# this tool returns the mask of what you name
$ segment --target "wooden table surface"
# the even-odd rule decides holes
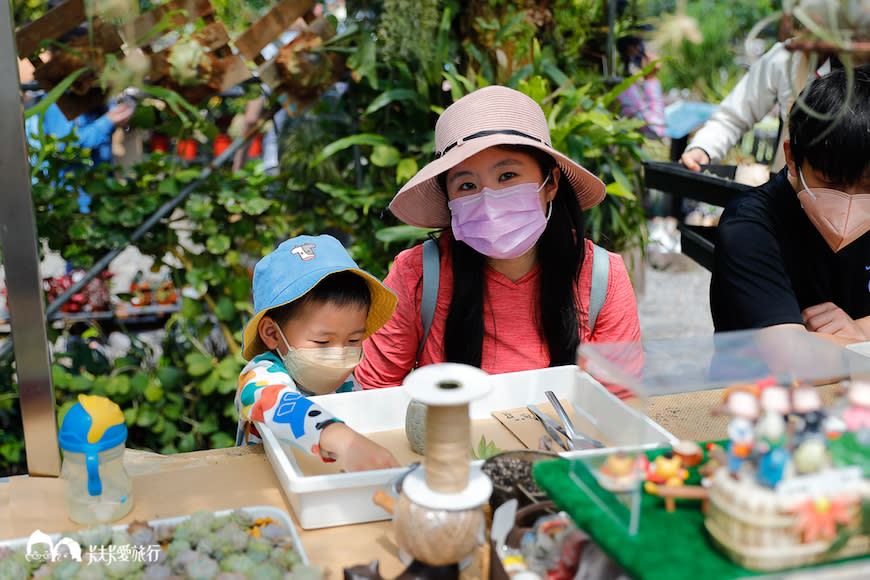
[[[120,524],[189,514],[202,508],[214,511],[250,506],[272,506],[286,511],[293,519],[310,563],[323,569],[329,579],[341,579],[343,567],[379,561],[381,574],[386,578],[398,576],[405,567],[398,558],[398,549],[390,520],[314,530],[302,530],[261,447],[253,446],[193,452],[167,456],[129,451],[124,460],[133,481],[134,508],[129,515],[115,523]],[[64,482],[61,478],[13,477],[0,485],[0,540],[29,537],[37,528],[47,533],[71,531],[83,528],[67,518],[64,500]],[[481,580],[479,556],[461,573],[462,580]]]

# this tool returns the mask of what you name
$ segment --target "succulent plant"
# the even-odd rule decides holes
[[[75,580],[106,580],[110,578],[105,567],[97,565],[86,565],[80,566],[75,576]]]
[[[284,569],[291,569],[295,571],[301,563],[301,558],[298,552],[291,548],[274,548],[270,560]]]
[[[186,549],[178,552],[174,557],[170,556],[171,567],[175,572],[180,573],[184,572],[188,564],[199,556],[199,553],[192,549]]]
[[[166,549],[169,560],[174,561],[174,560],[180,552],[193,549],[189,541],[184,540],[174,539],[169,544]]]
[[[107,526],[96,526],[73,535],[83,546],[82,561],[62,560],[57,562],[27,561],[23,548],[16,549],[0,548],[0,580],[23,580],[31,578],[85,580],[102,580],[136,578],[143,580],[172,580],[182,577],[197,580],[246,580],[251,577],[260,580],[291,578],[295,580],[320,580],[322,575],[319,569],[301,565],[301,556],[294,548],[292,532],[268,518],[257,519],[239,510],[229,516],[218,518],[210,512],[198,512],[173,528],[159,527],[155,529],[146,522],[134,522],[125,529],[114,530]]]
[[[134,521],[127,527],[127,532],[133,544],[139,546],[150,546],[158,543],[157,535],[154,529],[149,525],[146,522]]]
[[[274,523],[269,523],[266,525],[261,527],[260,530],[261,537],[274,541],[287,537],[290,535],[288,531],[281,526]]]
[[[223,571],[240,573],[246,575],[248,575],[253,568],[255,564],[246,554],[234,553],[223,559],[220,566]]]
[[[219,544],[217,536],[214,532],[210,532],[200,539],[196,546],[196,551],[209,556],[213,556],[217,553],[222,553],[222,551],[218,549]]]
[[[248,545],[247,554],[253,561],[258,563],[266,560],[271,556],[272,548],[272,542],[265,538],[252,537]]]
[[[173,571],[168,565],[160,564],[155,565],[146,566],[141,580],[165,580],[173,576]]]
[[[218,541],[218,548],[225,554],[243,552],[247,549],[250,537],[237,523],[231,522],[216,532],[216,536]]]
[[[79,542],[83,549],[92,546],[99,546],[108,545],[113,535],[113,531],[111,526],[105,524],[101,524],[83,530],[71,536]]]
[[[30,569],[13,557],[5,557],[0,560],[0,578],[7,578],[11,580],[25,580],[30,577]]]
[[[276,564],[267,561],[265,561],[255,565],[251,572],[250,577],[259,580],[283,580],[284,574],[284,570],[280,569]]]
[[[206,555],[201,553],[197,553],[196,557],[186,564],[185,569],[186,576],[190,580],[213,580],[221,571],[218,563],[213,559]]]
[[[234,522],[240,526],[245,527],[250,527],[254,525],[256,521],[256,517],[249,512],[242,510],[234,510],[228,517],[229,522]]]

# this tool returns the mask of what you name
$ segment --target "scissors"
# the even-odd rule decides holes
[[[527,406],[528,410],[533,413],[542,424],[546,432],[550,437],[554,441],[565,450],[569,450],[573,449],[572,443],[563,426],[559,424],[541,411],[535,405],[531,404]]]
[[[572,421],[554,393],[546,390],[545,394],[554,409],[562,422],[564,429],[559,432],[565,434],[571,445],[571,449],[580,449],[603,448],[604,444],[575,429]]]

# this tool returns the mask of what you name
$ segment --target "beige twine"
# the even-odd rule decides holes
[[[470,463],[469,460],[470,432],[469,407],[466,403],[453,406],[439,406],[427,405],[424,464],[426,469],[426,483],[431,490],[441,493],[458,493],[464,491],[468,485]]]

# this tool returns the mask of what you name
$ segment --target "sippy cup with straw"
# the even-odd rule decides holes
[[[104,397],[79,394],[79,402],[70,409],[64,418],[59,435],[59,442],[64,454],[61,477],[66,480],[66,497],[67,509],[70,519],[81,524],[109,523],[117,520],[129,513],[133,506],[131,481],[123,465],[123,460],[127,431],[123,414],[118,405]]]

